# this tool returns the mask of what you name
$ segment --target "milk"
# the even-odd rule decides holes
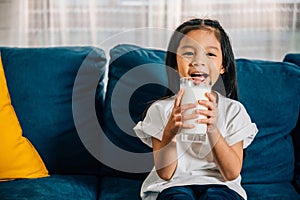
[[[188,110],[184,112],[187,114],[191,114],[195,112],[195,109],[198,109],[207,110],[207,107],[198,104],[198,100],[208,100],[208,99],[205,94],[205,93],[210,92],[210,87],[205,84],[201,84],[195,85],[193,83],[189,83],[187,84],[181,84],[181,88],[185,89],[184,90],[184,93],[181,101],[181,105],[190,103],[194,103],[198,106],[194,109],[188,109]],[[197,119],[184,120],[186,121],[182,122],[188,124],[193,124],[195,127],[191,129],[186,128],[182,128],[180,133],[182,141],[191,142],[205,143],[207,141],[206,137],[207,125],[205,124],[199,124],[196,120],[206,118],[206,116],[200,115]]]

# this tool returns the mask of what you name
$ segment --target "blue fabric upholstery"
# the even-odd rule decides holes
[[[299,66],[300,68],[300,53],[289,53],[287,54],[286,54],[283,60],[283,62],[288,62],[293,63]]]
[[[300,119],[298,119],[297,126],[293,131],[292,136],[294,145],[295,157],[295,170],[294,183],[297,190],[300,194]],[[300,69],[300,53],[290,53],[286,55],[283,60],[284,62],[288,62],[293,63],[299,66]],[[300,116],[300,112],[299,110],[299,114]]]
[[[293,183],[294,184],[296,189],[297,189],[298,193],[300,193],[300,120],[298,117],[298,120],[296,128],[293,130],[292,135],[294,147],[295,157],[295,171]],[[300,110],[299,112],[299,117],[300,115]]]
[[[127,151],[134,152],[151,152],[151,150],[137,138],[133,130],[136,123],[142,119],[143,114],[148,106],[154,101],[162,97],[167,89],[163,85],[167,85],[166,72],[164,67],[165,52],[160,50],[147,49],[132,45],[118,45],[110,50],[110,59],[107,90],[106,94],[104,112],[104,120],[103,125],[105,133],[110,140],[119,147]],[[101,170],[104,172],[109,173],[109,168]],[[149,84],[145,84],[148,80]],[[145,177],[143,174],[141,178]]]
[[[140,200],[140,189],[143,181],[142,180],[130,179],[115,177],[106,177],[101,180],[100,190],[99,199],[100,200],[112,200],[110,199],[119,200],[129,199],[132,200]]]
[[[24,179],[6,182],[0,182],[0,200],[16,200],[20,199],[25,200],[59,200],[68,199],[93,200],[97,199],[97,193],[99,185],[99,181],[96,176],[82,175],[52,175],[46,178],[32,179]]]
[[[257,61],[242,59],[237,60],[237,61],[237,73],[240,101],[244,104],[250,115],[253,121],[257,124],[259,131],[254,141],[248,149],[246,158],[244,163],[243,174],[244,183],[260,183],[268,181],[276,182],[292,180],[294,159],[293,154],[293,147],[290,133],[295,128],[297,121],[299,115],[293,111],[299,110],[299,101],[294,101],[299,98],[298,88],[291,86],[299,85],[300,70],[294,65],[280,62],[261,61]]]
[[[11,95],[12,102],[23,130],[23,135],[29,139],[38,151],[50,173],[67,173],[94,174],[99,173],[100,163],[90,155],[79,139],[74,123],[72,112],[72,95],[74,82],[79,68],[84,64],[94,66],[100,71],[104,69],[106,61],[104,53],[101,49],[90,47],[58,47],[54,48],[0,48],[1,53],[9,90]],[[97,95],[103,98],[103,92]],[[100,104],[97,109],[102,109]]]
[[[299,194],[295,191],[294,187],[288,182],[275,183],[271,183],[267,182],[269,183],[253,184],[249,184],[243,185],[243,186],[247,193],[248,199],[249,200],[299,200],[300,198]]]
[[[124,131],[116,124],[112,111],[112,107],[119,111],[117,114],[123,116],[119,118],[131,118],[136,123],[142,119],[142,114],[152,101],[160,98],[164,94],[165,90],[159,86],[155,85],[139,85],[139,79],[143,82],[147,77],[152,76],[158,83],[165,79],[166,73],[162,66],[164,62],[164,51],[146,49],[131,45],[119,45],[110,50],[110,56],[111,58],[109,66],[108,83],[105,101],[105,112],[104,114],[105,122],[110,122],[104,124],[106,134],[115,144],[124,149],[135,152],[146,152],[150,150],[141,142],[139,138],[134,137],[133,126],[129,127]],[[112,104],[112,97],[116,84],[119,84],[119,92],[115,98],[121,98],[126,96],[126,93],[130,92],[134,89],[136,89],[129,100],[129,108],[125,101],[127,99],[121,99],[124,104]],[[138,71],[129,71],[139,67],[143,67],[142,72]],[[120,80],[126,73],[129,77],[128,78]],[[128,72],[132,72],[131,76]],[[129,109],[129,113],[125,111]]]
[[[240,101],[244,104],[252,119],[257,125],[259,131],[255,139],[247,150],[247,155],[244,161],[242,173],[242,181],[244,185],[251,184],[257,184],[257,190],[259,190],[260,185],[264,183],[280,183],[291,184],[294,173],[294,152],[292,139],[290,134],[295,127],[297,122],[298,116],[299,105],[300,94],[298,88],[293,86],[300,84],[300,69],[296,66],[289,63],[265,61],[258,61],[242,59],[237,59],[237,73]],[[257,193],[258,197],[264,194]],[[273,190],[276,191],[275,184]],[[268,186],[271,190],[272,185]]]

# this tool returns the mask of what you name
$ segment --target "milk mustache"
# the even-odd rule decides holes
[[[190,78],[184,77],[186,78],[181,78],[180,85],[180,87],[184,89],[184,93],[181,102],[181,104],[195,103],[198,106],[194,109],[190,109],[184,112],[187,114],[191,114],[195,112],[195,109],[198,109],[207,110],[207,107],[198,104],[198,100],[208,100],[208,99],[205,94],[211,91],[211,89],[210,85],[205,83],[206,82],[201,82],[195,83],[197,82],[192,79],[194,78]],[[199,114],[199,118],[195,119],[186,120],[182,123],[193,124],[195,127],[191,129],[187,129],[183,128],[181,130],[180,136],[182,141],[188,142],[205,143],[207,142],[207,135],[206,137],[207,125],[205,124],[199,124],[196,120],[206,118],[206,116],[200,115]]]

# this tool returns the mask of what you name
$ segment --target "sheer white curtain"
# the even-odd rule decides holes
[[[22,1],[14,0],[13,10],[19,14],[13,18],[17,28],[12,31],[21,38],[17,40],[11,40],[11,45],[26,46],[45,46],[68,45],[96,45],[100,43],[113,35],[119,34],[124,31],[148,27],[166,27],[166,20],[170,26],[170,23],[174,23],[175,18],[171,20],[165,18],[166,15],[165,10],[169,13],[174,11],[174,7],[178,7],[180,0],[114,0],[88,0],[84,1],[80,0],[27,0]],[[144,36],[138,35],[131,35],[137,40],[148,40]],[[169,1],[171,6],[166,7]],[[179,16],[176,22],[179,23]]]
[[[26,18],[23,17],[27,15],[27,12],[26,14],[27,9],[21,9],[23,6],[27,7],[28,1],[26,0],[21,1],[15,0],[0,0],[0,45],[3,46],[7,46],[26,45],[27,43],[25,35],[24,37],[24,32],[27,28],[27,22]]]
[[[116,44],[121,41],[140,44],[165,47],[172,29],[183,21],[195,17],[206,17],[218,19],[229,34],[237,57],[242,57],[262,59],[281,60],[286,52],[300,52],[300,0],[240,0],[216,0],[212,1],[200,0],[84,0],[0,0],[0,14],[1,18],[0,25],[0,46],[32,46],[36,47],[47,46],[104,45],[106,41],[115,36],[124,39],[115,41]],[[156,31],[160,28],[166,31]]]

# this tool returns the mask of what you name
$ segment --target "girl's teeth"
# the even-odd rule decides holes
[[[191,74],[191,77],[201,77],[201,79],[204,79],[208,77],[208,74],[203,73],[203,74],[198,73],[196,74]]]

